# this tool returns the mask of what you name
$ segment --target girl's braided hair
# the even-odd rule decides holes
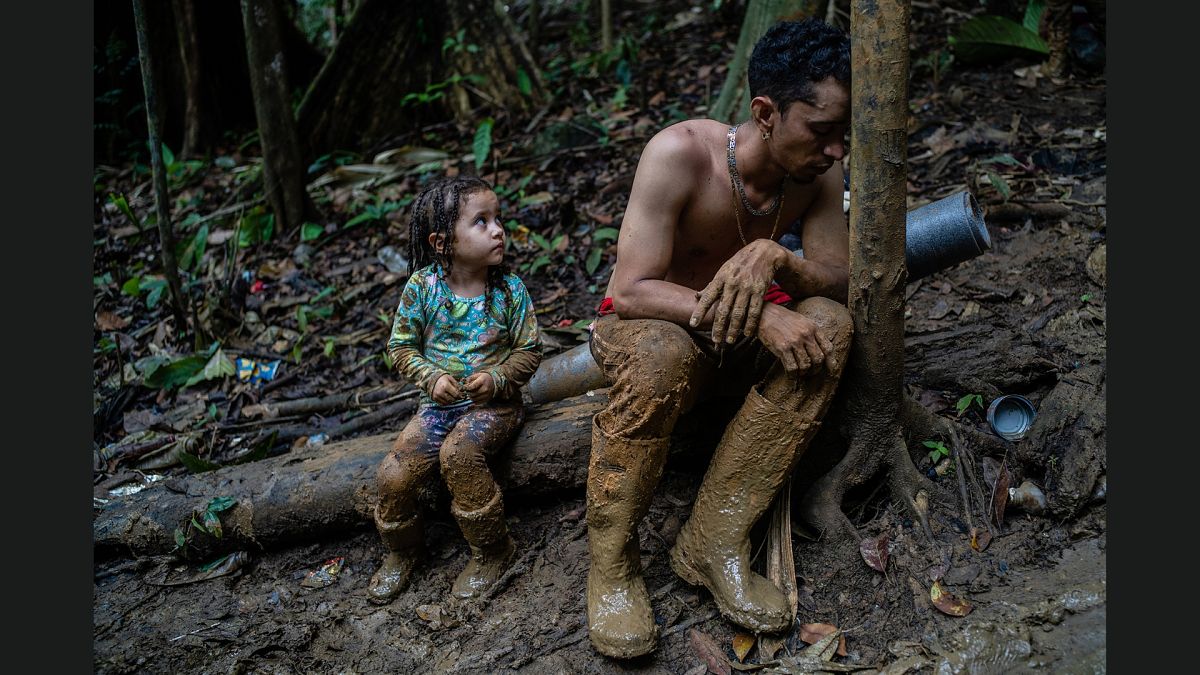
[[[447,276],[451,271],[453,266],[455,231],[461,208],[469,196],[484,191],[494,191],[490,183],[477,176],[462,175],[435,180],[420,192],[412,204],[409,220],[409,251],[410,270],[415,271],[436,262]],[[511,293],[504,279],[508,272],[507,264],[503,260],[500,264],[489,266],[486,282],[485,307],[489,308],[493,289],[502,289],[506,299],[511,302]],[[429,241],[429,234],[441,235],[443,244],[440,254]]]

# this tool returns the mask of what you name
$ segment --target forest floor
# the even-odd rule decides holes
[[[1012,60],[990,65],[953,64],[934,80],[932,69],[947,29],[979,9],[964,2],[961,9],[914,7],[908,204],[913,208],[967,188],[984,208],[993,248],[980,257],[908,285],[905,388],[931,412],[990,435],[982,409],[999,394],[1022,394],[1059,426],[1039,444],[997,441],[966,456],[985,477],[1002,463],[1015,485],[1026,479],[1044,490],[1051,507],[1040,515],[1012,505],[989,524],[991,542],[972,547],[955,474],[937,475],[932,540],[873,484],[850,496],[849,515],[865,536],[889,536],[887,573],[873,571],[857,554],[797,533],[794,551],[800,588],[799,624],[829,624],[844,630],[846,654],[826,665],[904,672],[1105,672],[1106,504],[1088,497],[1097,474],[1104,480],[1106,80],[1082,71],[1059,83],[1038,75],[1036,61]],[[124,194],[137,217],[153,211],[148,177],[132,164],[96,167],[95,278],[95,508],[148,479],[279,452],[324,432],[344,437],[398,431],[403,417],[346,432],[338,427],[389,401],[265,421],[242,413],[251,404],[400,384],[381,353],[404,279],[380,249],[405,250],[404,204],[431,173],[387,163],[388,181],[363,182],[372,152],[331,173],[313,171],[323,222],[306,242],[298,231],[266,233],[244,184],[258,161],[249,147],[229,147],[218,162],[176,162],[174,219],[191,254],[186,281],[212,334],[200,347],[178,341],[159,277],[156,236],[140,232],[107,197]],[[196,570],[171,556],[96,561],[94,595],[94,660],[96,672],[630,672],[696,673],[756,669],[769,660],[758,644],[738,663],[732,645],[738,629],[718,615],[710,596],[673,575],[666,556],[702,477],[686,458],[673,456],[640,531],[643,566],[662,634],[656,653],[624,664],[600,657],[587,640],[585,585],[588,561],[583,493],[507,508],[523,567],[491,601],[451,602],[448,588],[468,557],[466,545],[448,513],[433,513],[428,530],[429,560],[398,600],[383,608],[366,602],[365,588],[382,555],[378,535],[367,529],[282,550],[255,551],[236,573],[175,587],[155,584]],[[641,146],[656,130],[677,119],[699,116],[720,88],[737,25],[677,1],[654,28],[672,37],[644,43],[629,87],[613,77],[580,78],[538,119],[504,120],[511,133],[494,141],[493,179],[513,220],[510,258],[532,292],[550,353],[578,344],[602,292],[616,252],[603,230],[618,227]],[[454,158],[468,154],[474,129],[440,126],[397,138],[396,146],[437,146]],[[281,366],[264,386],[220,370],[238,357]],[[964,617],[947,614],[929,600],[934,581],[974,608]],[[334,581],[323,588],[300,585],[310,572],[337,557],[344,559]],[[799,628],[789,634],[775,659],[805,654]],[[1087,388],[1089,396],[1051,397],[1067,385]],[[820,470],[801,464],[798,491]],[[932,468],[924,447],[913,453],[922,472]],[[960,414],[955,405],[970,393],[981,400]],[[469,162],[443,159],[445,170],[467,169]]]

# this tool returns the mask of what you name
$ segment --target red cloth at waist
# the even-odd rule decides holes
[[[791,302],[794,299],[787,293],[776,283],[773,283],[764,294],[764,300],[778,305],[783,305]],[[611,297],[605,297],[597,308],[597,316],[602,317],[616,312]]]

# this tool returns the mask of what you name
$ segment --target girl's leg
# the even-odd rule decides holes
[[[487,457],[496,452],[511,440],[524,420],[523,405],[507,402],[469,411],[455,426],[442,444],[439,455],[442,475],[452,496],[451,509],[471,549],[471,559],[456,580],[452,590],[455,595],[463,598],[479,595],[491,587],[511,563],[515,549],[504,518],[502,494],[486,464]]]
[[[439,430],[436,417],[421,409],[411,419],[396,439],[393,449],[380,464],[377,476],[379,500],[373,515],[386,552],[380,567],[373,576],[368,588],[368,600],[378,604],[391,602],[408,584],[411,574],[423,551],[423,529],[416,497],[420,489],[434,479],[437,460],[437,449],[434,440],[445,433],[444,428]]]

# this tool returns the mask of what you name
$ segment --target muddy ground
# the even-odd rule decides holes
[[[855,549],[810,539],[799,524],[794,549],[800,586],[799,623],[828,623],[845,630],[847,655],[834,661],[898,672],[1105,672],[1106,504],[1090,497],[1093,477],[1104,474],[1105,273],[1105,79],[1080,70],[1062,84],[1029,73],[1034,61],[1013,59],[999,64],[953,67],[934,81],[929,70],[913,66],[909,204],[916,206],[967,187],[985,208],[993,250],[974,260],[908,285],[906,388],[927,409],[988,434],[981,408],[958,416],[954,405],[964,395],[1024,394],[1039,408],[1063,382],[1086,382],[1092,398],[1059,396],[1043,414],[1057,417],[1034,445],[1001,441],[970,447],[976,475],[983,476],[985,459],[1003,461],[1015,477],[1041,486],[1050,501],[1050,511],[1038,516],[1011,505],[984,551],[972,549],[955,474],[938,475],[931,520],[934,542],[874,483],[851,495],[846,509],[865,536],[890,535],[890,560],[884,574],[868,568]],[[731,660],[735,627],[719,617],[708,592],[689,586],[671,572],[666,555],[690,507],[701,478],[697,458],[674,454],[641,530],[642,561],[663,635],[654,654],[625,664],[599,657],[587,641],[584,587],[587,565],[583,493],[508,507],[509,520],[522,554],[501,592],[484,601],[454,602],[446,596],[468,550],[448,512],[433,513],[427,533],[430,560],[396,602],[381,608],[365,601],[365,588],[382,555],[378,536],[367,529],[285,550],[250,551],[249,563],[233,575],[177,586],[159,586],[197,571],[170,557],[99,561],[94,570],[94,660],[96,672],[356,672],[703,673],[706,667],[692,630],[709,635]],[[915,11],[914,60],[944,41],[935,20],[961,20],[961,9],[933,17]],[[947,616],[928,600],[933,579],[974,608],[966,617]],[[345,561],[334,583],[320,589],[301,586],[308,573],[336,556]],[[599,295],[576,287],[567,306],[592,307]],[[800,467],[798,490],[822,468],[812,461]],[[794,630],[779,655],[797,654],[805,647]],[[626,167],[637,159],[637,142],[618,146]],[[919,469],[931,469],[923,447],[914,449]],[[626,196],[613,194],[611,210],[619,214]],[[550,170],[570,172],[577,165],[565,160]],[[989,170],[1004,180],[1008,196],[987,175]],[[371,431],[400,430],[402,418]],[[764,660],[756,646],[745,662]],[[986,518],[975,508],[973,525]]]

